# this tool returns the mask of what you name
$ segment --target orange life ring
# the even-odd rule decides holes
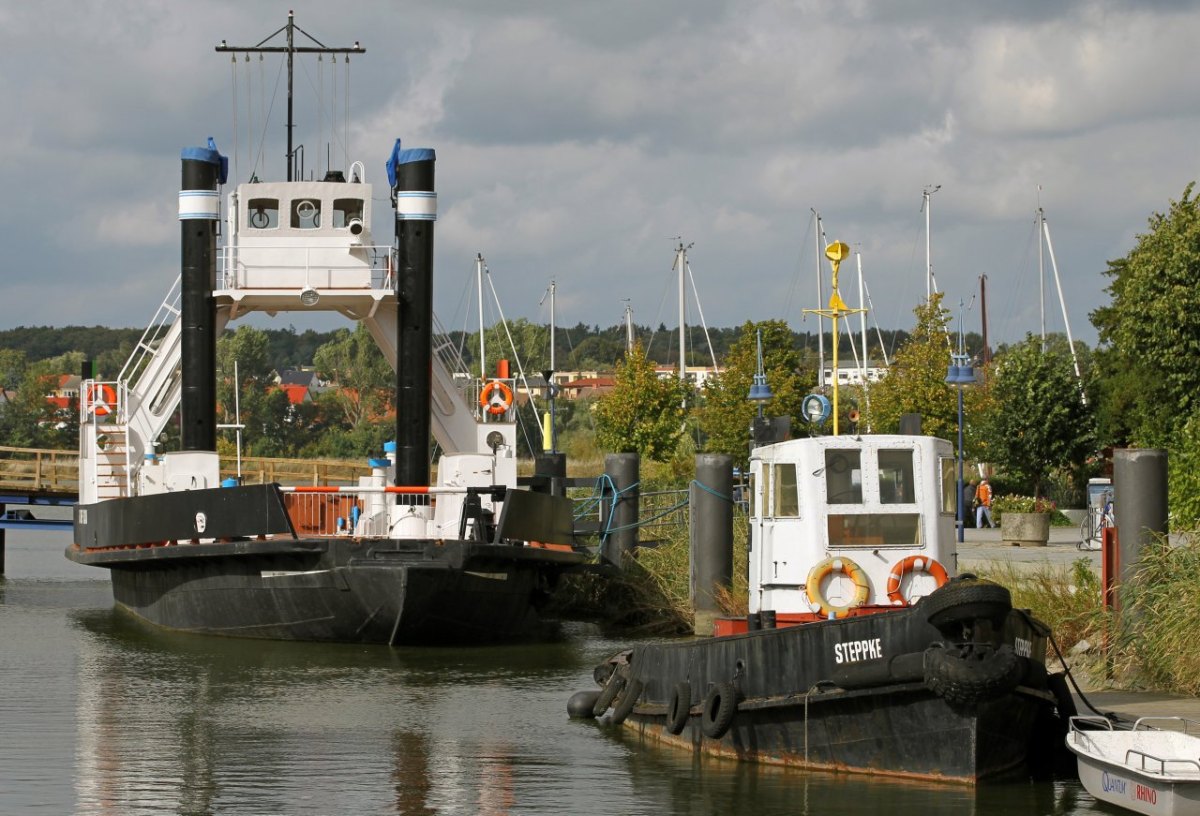
[[[492,380],[485,385],[480,394],[480,405],[493,415],[501,415],[507,412],[513,403],[513,394],[508,385],[499,380]],[[495,399],[492,398],[495,391],[499,392]]]
[[[87,399],[87,410],[97,416],[105,416],[111,413],[116,405],[117,395],[113,385],[94,383],[88,388]]]
[[[948,582],[948,575],[944,567],[936,560],[928,557],[917,555],[911,555],[896,563],[893,567],[888,579],[887,592],[890,601],[898,605],[905,605],[909,602],[904,596],[902,590],[902,579],[905,574],[911,572],[924,572],[934,578],[939,588]]]
[[[847,616],[851,610],[863,605],[870,596],[870,585],[866,573],[853,561],[844,557],[833,557],[820,562],[810,572],[807,579],[806,590],[811,606],[825,618],[842,618]],[[854,584],[856,589],[854,598],[848,603],[840,606],[832,605],[824,595],[821,585],[824,579],[835,573],[845,574]]]

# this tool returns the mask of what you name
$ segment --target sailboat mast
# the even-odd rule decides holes
[[[686,381],[685,338],[685,290],[686,256],[687,247],[680,242],[677,249],[676,262],[678,266],[679,327],[679,378],[681,382]]]
[[[984,376],[986,376],[987,368],[991,361],[991,353],[989,344],[988,331],[987,303],[986,298],[986,286],[987,276],[985,274],[980,276],[980,294],[982,327],[982,341],[983,347],[982,352],[983,358]]]
[[[824,304],[822,280],[824,254],[822,221],[818,212],[813,208],[815,227],[816,271],[818,293],[817,298],[817,304]],[[825,385],[824,372],[825,359],[824,340],[824,316],[818,315],[818,359],[817,387],[823,389]]]
[[[1038,212],[1038,235],[1039,257],[1039,296],[1041,349],[1044,354],[1046,350],[1045,294],[1044,255],[1043,235],[1045,234],[1045,221],[1043,209],[1039,205]]]
[[[480,377],[483,382],[487,377],[483,300],[483,277],[485,264],[481,253],[477,253],[477,302],[479,317]]]
[[[934,290],[931,254],[930,198],[932,194],[940,189],[941,185],[926,186],[923,192],[923,208],[925,215],[926,257],[926,299],[930,299]]]

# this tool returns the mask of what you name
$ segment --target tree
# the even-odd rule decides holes
[[[1049,344],[1043,352],[1040,339],[1030,336],[996,360],[991,379],[991,394],[996,406],[985,418],[983,428],[991,458],[1009,478],[1020,481],[1032,495],[1039,496],[1048,475],[1057,468],[1080,470],[1087,456],[1094,448],[1093,414],[1083,399],[1070,354],[1064,343]]]
[[[368,329],[361,322],[352,334],[348,329],[341,329],[334,333],[333,339],[320,347],[314,355],[314,364],[321,376],[338,384],[335,398],[348,424],[356,428],[365,421],[379,417],[386,413],[391,399],[395,382],[391,367],[380,351]]]
[[[1106,274],[1111,280],[1106,290],[1113,298],[1110,304],[1091,313],[1102,346],[1096,355],[1100,378],[1101,426],[1108,444],[1168,447],[1175,433],[1197,409],[1200,390],[1200,368],[1194,363],[1200,351],[1200,269],[1200,202],[1192,196],[1194,184],[1188,184],[1179,200],[1171,203],[1168,213],[1151,215],[1148,233],[1138,236],[1137,244],[1126,257],[1109,262]]]
[[[886,377],[870,387],[869,406],[863,406],[863,420],[876,433],[898,433],[901,414],[916,413],[922,416],[922,433],[951,440],[957,437],[957,396],[953,388],[945,383],[950,357],[949,312],[941,306],[942,293],[934,293],[932,297],[914,310],[917,322],[907,341],[898,351]]]
[[[793,346],[793,334],[783,321],[774,320],[758,323],[746,322],[725,359],[725,369],[704,384],[702,405],[698,411],[700,427],[706,437],[705,447],[708,451],[728,454],[743,462],[748,456],[750,427],[759,407],[747,399],[757,368],[757,348],[758,330],[762,331],[763,359],[767,382],[774,397],[763,406],[765,417],[787,416],[792,418],[793,426],[799,422],[800,403],[812,385],[811,380],[800,374],[800,356]]]
[[[673,377],[659,379],[654,366],[638,343],[615,370],[616,385],[613,391],[599,398],[595,407],[596,435],[600,448],[616,452],[636,452],[654,461],[665,461],[673,452],[683,432],[686,413],[682,403],[691,393],[690,386]]]

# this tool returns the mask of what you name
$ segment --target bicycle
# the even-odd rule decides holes
[[[1116,526],[1112,500],[1107,500],[1097,516],[1096,507],[1089,507],[1087,516],[1080,525],[1080,540],[1076,546],[1081,551],[1095,551],[1101,549],[1103,540],[1103,530]]]

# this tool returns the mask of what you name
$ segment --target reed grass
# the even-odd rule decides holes
[[[1079,559],[1069,566],[1045,564],[1033,566],[1006,561],[992,561],[969,565],[972,573],[1000,584],[1009,589],[1014,607],[1028,609],[1035,618],[1050,626],[1056,642],[1064,654],[1084,640],[1096,646],[1102,641],[1110,621],[1104,607],[1100,579],[1092,570],[1087,559]]]
[[[1161,538],[1142,548],[1137,572],[1120,593],[1121,608],[1110,658],[1115,673],[1126,680],[1146,687],[1194,696],[1200,695],[1200,589],[1200,543],[1190,536],[1184,543],[1174,547]]]

